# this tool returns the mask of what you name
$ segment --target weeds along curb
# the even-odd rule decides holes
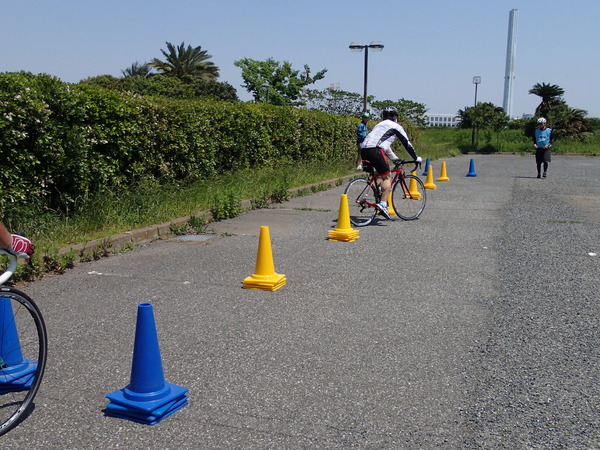
[[[94,240],[83,244],[79,244],[62,248],[56,253],[60,256],[70,253],[75,253],[73,263],[79,262],[83,260],[99,259],[112,253],[117,253],[161,239],[165,239],[175,235],[174,229],[185,229],[192,218],[203,218],[206,224],[212,222],[212,213],[208,210],[196,212],[193,216],[186,216],[178,218],[159,224],[141,228]],[[290,197],[298,197],[312,194],[316,192],[334,188],[356,177],[356,173],[338,178],[294,188],[287,190]],[[241,214],[252,209],[252,200],[248,199],[241,202]]]

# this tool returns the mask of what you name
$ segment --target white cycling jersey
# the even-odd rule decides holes
[[[397,139],[401,142],[406,151],[413,160],[416,160],[417,156],[415,150],[404,129],[400,124],[390,119],[385,119],[376,125],[361,144],[361,148],[382,148],[386,154],[392,161],[398,159],[391,147],[393,142]]]

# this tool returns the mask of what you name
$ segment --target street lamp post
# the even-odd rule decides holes
[[[268,103],[269,101],[269,84],[268,82],[264,82],[262,86],[265,90],[265,97],[266,101],[264,102]]]
[[[475,86],[475,94],[474,107],[478,106],[477,105],[477,90],[478,86],[481,82],[481,77],[479,76],[474,76],[473,79],[473,83]],[[475,127],[473,123],[472,126],[472,146],[476,145],[475,144]]]
[[[379,52],[383,50],[384,46],[381,42],[377,41],[373,41],[369,44],[363,44],[359,42],[352,42],[349,46],[350,50],[354,52],[359,52],[364,49],[365,53],[364,66],[364,87],[363,108],[363,112],[367,112],[367,90],[368,68],[368,50],[371,49],[376,52]]]

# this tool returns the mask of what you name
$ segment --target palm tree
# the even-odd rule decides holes
[[[586,134],[589,131],[585,117],[588,113],[584,110],[575,108],[572,108],[565,104],[562,104],[552,109],[551,116],[553,130],[557,138],[568,136],[577,140],[581,140]]]
[[[151,72],[151,68],[149,64],[145,63],[141,64],[137,61],[130,66],[130,67],[126,69],[121,71],[124,78],[140,76],[139,77],[147,78]]]
[[[541,97],[542,101],[536,108],[535,114],[542,117],[547,117],[549,110],[553,107],[563,103],[562,95],[564,94],[564,90],[558,86],[545,83],[536,83],[529,91],[529,93]]]
[[[166,42],[168,53],[161,49],[162,54],[166,57],[166,62],[155,58],[150,62],[150,66],[154,67],[159,73],[183,79],[190,76],[206,81],[215,81],[219,76],[219,68],[213,63],[208,60],[213,57],[207,54],[206,50],[201,50],[201,46],[193,48],[189,45],[185,47],[183,42],[177,47],[170,43]]]

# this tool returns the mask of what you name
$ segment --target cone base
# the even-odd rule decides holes
[[[186,394],[182,397],[174,400],[161,407],[149,412],[143,412],[139,410],[111,402],[106,406],[105,415],[112,417],[124,419],[147,425],[153,425],[161,421],[183,407],[188,404],[188,398]]]
[[[439,181],[445,182],[450,181],[448,177],[440,177],[436,180]]]
[[[147,399],[143,400],[144,394],[137,392],[137,397],[141,399],[132,400],[127,394],[128,387],[121,389],[105,395],[112,403],[128,409],[128,410],[146,414],[150,414],[172,403],[177,401],[186,396],[188,389],[184,387],[165,382],[168,391],[167,395],[162,395],[158,398],[152,393],[147,393]]]
[[[29,390],[33,381],[35,377],[35,372],[32,372],[20,377],[18,380],[13,380],[7,381],[3,380],[0,383],[0,395],[12,392],[19,392]]]
[[[425,185],[424,183],[424,188],[426,189],[433,190],[434,190],[438,187],[435,184],[431,183],[426,183]]]
[[[475,173],[469,173],[465,176],[470,177],[475,177],[478,175]]]
[[[254,274],[244,279],[242,287],[248,289],[275,291],[285,285],[287,281],[285,275],[281,274],[274,273],[271,275],[260,275]]]
[[[37,362],[23,358],[23,363],[7,367],[2,370],[3,375],[0,375],[0,391],[11,392],[25,390],[29,389],[33,380],[37,367]]]
[[[359,230],[347,229],[335,229],[328,231],[328,240],[351,242],[357,240],[359,237]]]

